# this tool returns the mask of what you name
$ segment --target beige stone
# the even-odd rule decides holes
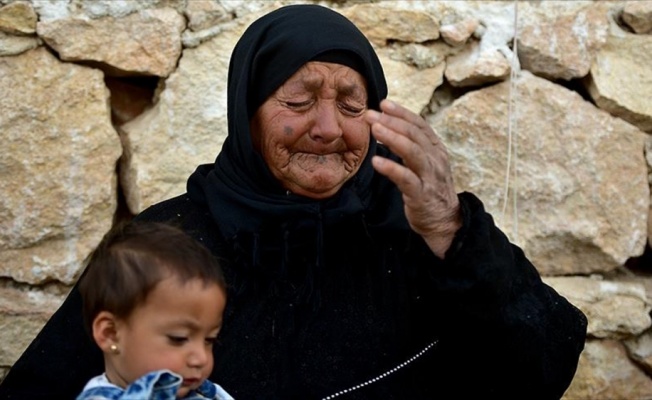
[[[388,98],[398,102],[417,114],[420,114],[423,109],[428,105],[435,89],[443,83],[443,74],[446,63],[442,63],[432,68],[419,69],[401,62],[392,60],[381,53],[380,58],[385,72],[388,88]]]
[[[647,399],[652,398],[652,381],[628,357],[624,346],[617,341],[605,340],[588,340],[581,356],[575,378],[561,400],[616,400]]]
[[[346,16],[373,42],[377,45],[384,45],[389,41],[396,40],[407,43],[421,43],[439,38],[439,23],[428,14],[423,12],[368,4],[358,4],[340,11]]]
[[[413,43],[393,43],[385,47],[377,48],[378,55],[394,61],[399,62],[418,68],[415,72],[419,70],[427,69],[440,66],[441,64],[446,65],[446,59],[451,55],[456,54],[464,48],[462,47],[454,48],[441,41],[436,41],[425,44]]]
[[[196,48],[186,49],[175,72],[170,76],[157,102],[152,108],[122,127],[126,157],[122,158],[121,180],[130,210],[135,214],[152,204],[185,192],[187,179],[199,164],[213,162],[227,134],[226,105],[226,79],[231,50],[248,23],[242,22]],[[243,21],[250,21],[254,15]]]
[[[7,287],[0,287],[0,343],[9,344],[0,346],[0,366],[11,366],[16,361],[38,333],[41,328],[65,299],[61,296],[44,293],[38,290],[23,290]]]
[[[181,13],[191,3],[202,0],[129,0],[125,1],[107,0],[86,0],[73,3],[74,7],[69,7],[75,11],[79,10],[80,14],[95,19],[107,17],[122,18],[128,15],[145,10],[167,8],[176,10]],[[54,1],[59,3],[59,0]],[[38,3],[45,3],[41,1]]]
[[[464,45],[473,34],[479,26],[479,21],[475,18],[466,18],[466,19],[453,23],[441,26],[440,30],[440,34],[443,40],[448,44],[455,47]]]
[[[565,297],[585,314],[588,320],[587,334],[591,337],[613,339],[627,339],[641,334],[652,325],[652,321],[649,314],[652,308],[644,286],[640,283],[634,282],[618,282],[596,278],[574,277],[546,277],[544,281]]]
[[[3,32],[11,34],[26,35],[34,34],[36,30],[37,16],[31,4],[25,1],[17,1],[0,7],[0,32]]]
[[[143,74],[166,77],[174,70],[181,53],[181,33],[185,27],[185,19],[174,9],[152,9],[137,12],[121,18],[107,17],[95,20],[77,17],[41,22],[37,26],[38,35],[58,53],[63,60],[72,61],[97,62],[108,73],[114,75],[132,75]]]
[[[638,363],[648,374],[652,373],[652,330],[647,330],[646,332],[633,338],[628,339],[624,343],[632,359]]]
[[[652,35],[636,35],[621,30],[616,24],[612,22],[610,34],[606,43],[597,53],[590,71],[590,77],[586,81],[587,89],[598,106],[613,115],[623,119],[638,127],[645,132],[652,133],[652,67]]]
[[[0,32],[0,57],[5,56],[11,56],[20,54],[33,49],[37,47],[40,43],[39,39],[35,37],[10,35]]]
[[[517,47],[521,67],[535,74],[554,80],[559,79],[569,80],[586,76],[589,71],[595,52],[605,42],[609,26],[607,15],[608,6],[598,4],[592,4],[585,2],[566,2],[567,4],[560,2],[523,2],[519,8],[520,14]]]
[[[429,119],[449,149],[454,174],[459,190],[468,190],[477,194],[511,239],[525,250],[526,254],[544,274],[562,274],[587,273],[613,270],[630,258],[642,254],[647,236],[647,220],[650,192],[647,180],[647,168],[643,153],[645,134],[631,125],[596,108],[572,91],[523,71],[513,85],[507,82],[471,92],[455,101],[452,105]],[[509,107],[511,97],[513,108]]]
[[[3,134],[3,149],[0,163],[0,276],[12,278],[17,281],[36,284],[53,280],[70,283],[75,279],[84,259],[111,225],[117,202],[115,166],[121,151],[119,139],[110,122],[107,91],[100,71],[75,65],[61,63],[42,47],[17,56],[0,58],[0,124],[0,130]]]
[[[504,80],[510,74],[511,68],[510,62],[498,48],[490,48],[484,49],[478,42],[474,42],[464,48],[464,50],[448,58],[445,73],[445,77],[452,86],[459,87],[480,86],[486,84]]]
[[[652,1],[627,1],[622,12],[622,20],[636,33],[643,34],[652,32]]]
[[[8,373],[10,369],[10,367],[1,367],[0,365],[0,383],[2,383],[2,382]]]
[[[188,28],[193,31],[198,31],[212,27],[221,22],[227,21],[230,17],[222,5],[212,0],[195,0],[188,2],[185,13],[188,19]]]

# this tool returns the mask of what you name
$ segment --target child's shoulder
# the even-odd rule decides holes
[[[111,400],[120,399],[124,392],[123,389],[113,384],[107,379],[106,374],[102,374],[92,378],[87,382],[82,391],[76,398],[76,400]]]

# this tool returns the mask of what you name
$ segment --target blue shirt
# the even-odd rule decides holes
[[[182,382],[182,377],[167,370],[161,370],[149,373],[141,377],[123,389],[109,382],[105,374],[94,377],[88,382],[76,400],[177,400],[176,394]],[[198,388],[189,392],[183,399],[188,400],[234,400],[231,396],[220,386],[206,379]]]

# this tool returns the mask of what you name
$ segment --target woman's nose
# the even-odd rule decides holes
[[[342,136],[342,130],[340,124],[340,118],[336,104],[332,102],[321,102],[315,110],[314,123],[310,132],[311,139],[327,142],[331,142]]]

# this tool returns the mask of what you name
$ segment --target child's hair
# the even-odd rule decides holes
[[[78,287],[83,301],[83,315],[86,327],[92,335],[92,321],[102,311],[107,311],[119,318],[127,318],[135,308],[145,302],[148,295],[161,280],[173,276],[183,283],[196,278],[202,280],[206,286],[211,283],[218,284],[226,292],[226,285],[222,270],[217,260],[207,248],[179,228],[167,224],[150,222],[130,222],[118,226],[109,231],[89,258],[86,269],[80,279]]]

